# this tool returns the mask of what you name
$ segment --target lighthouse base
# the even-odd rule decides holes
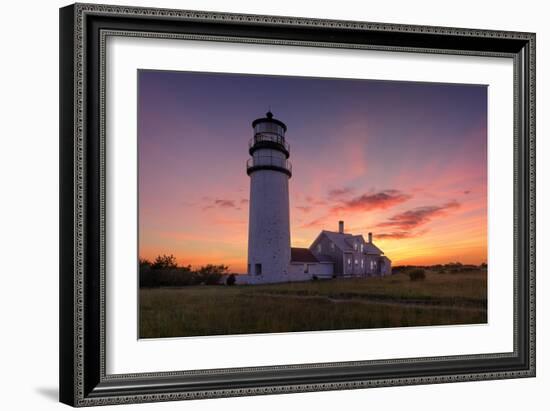
[[[278,276],[258,275],[241,275],[236,277],[236,284],[243,285],[270,284],[296,282],[301,282],[320,279],[330,279],[333,275],[333,263],[327,262],[323,262],[321,263],[310,263],[306,264],[300,263],[293,263],[289,264],[286,274]]]

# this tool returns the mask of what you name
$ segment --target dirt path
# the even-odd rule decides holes
[[[278,298],[308,299],[312,300],[315,299],[328,301],[335,304],[346,303],[356,303],[368,305],[386,305],[392,307],[428,308],[443,309],[455,309],[465,311],[488,311],[483,307],[479,307],[464,305],[452,305],[446,304],[441,300],[401,300],[378,298],[371,298],[367,297],[363,298],[337,298],[319,295],[303,295],[289,294],[267,293],[259,293],[254,295]]]

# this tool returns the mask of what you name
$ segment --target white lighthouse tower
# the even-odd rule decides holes
[[[280,282],[289,280],[288,273],[291,256],[290,239],[289,200],[289,180],[292,174],[291,164],[288,160],[289,154],[289,144],[285,141],[286,125],[281,121],[274,118],[272,113],[268,112],[265,117],[254,120],[252,124],[254,135],[249,144],[249,152],[252,157],[247,162],[247,173],[250,177],[249,224],[248,249],[248,273],[250,282]]]

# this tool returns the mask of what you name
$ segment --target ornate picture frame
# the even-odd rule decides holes
[[[83,406],[345,389],[528,377],[535,377],[535,34],[531,33],[298,18],[84,4],[74,4],[60,10],[60,314],[60,401],[73,406]],[[106,124],[105,94],[108,83],[106,68],[106,40],[110,36],[228,42],[397,52],[506,58],[513,60],[514,118],[513,124],[514,160],[513,170],[514,200],[513,334],[513,351],[449,356],[362,360],[250,367],[193,369],[122,374],[109,374],[106,370],[106,255],[105,234],[108,228],[105,210]]]

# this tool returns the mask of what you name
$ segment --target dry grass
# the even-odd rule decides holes
[[[141,338],[308,331],[460,324],[487,323],[486,305],[487,287],[486,271],[482,271],[454,274],[440,274],[428,271],[424,281],[410,281],[407,274],[399,274],[388,277],[364,279],[349,279],[253,286],[196,286],[173,289],[141,289],[140,294],[140,334]]]

